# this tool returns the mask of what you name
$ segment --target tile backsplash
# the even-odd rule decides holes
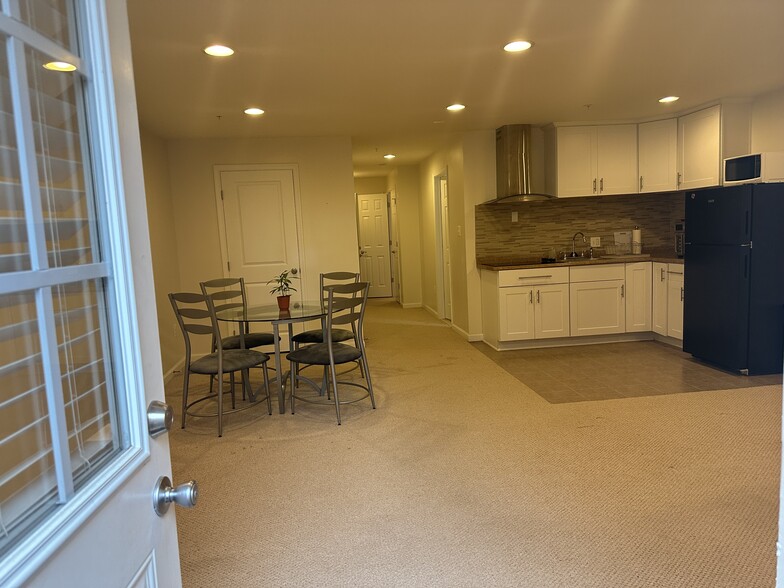
[[[601,237],[602,247],[614,244],[614,231],[631,230],[636,224],[642,231],[643,252],[654,249],[672,249],[674,240],[674,222],[684,217],[684,192],[666,193],[555,199],[551,201],[507,204],[483,203],[475,207],[476,235],[476,255],[478,259],[501,257],[539,257],[549,246],[559,251],[571,250],[572,236],[581,230],[587,237]],[[518,222],[512,222],[512,212],[518,212]],[[581,248],[589,246],[578,241]]]

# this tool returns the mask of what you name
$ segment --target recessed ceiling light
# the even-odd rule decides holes
[[[395,158],[396,156],[393,154],[385,154],[383,157],[390,160]]]
[[[206,54],[217,57],[226,57],[234,54],[234,50],[229,47],[221,45],[212,45],[205,48],[204,51]]]
[[[258,108],[252,107],[254,108],[248,108],[244,110],[244,113],[253,116],[258,116],[264,114],[265,111],[259,108]]]
[[[43,64],[43,67],[49,70],[63,72],[69,72],[74,71],[77,69],[75,65],[66,62],[58,61],[54,61]]]
[[[456,103],[447,107],[447,110],[455,112],[456,111],[460,111],[466,108],[463,104]]]
[[[526,41],[514,41],[505,45],[503,49],[508,52],[519,52],[527,50],[532,47],[533,43]]]
[[[660,99],[659,100],[660,103],[671,103],[676,101],[679,100],[679,96],[668,96]]]

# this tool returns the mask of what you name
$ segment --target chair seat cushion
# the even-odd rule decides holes
[[[297,334],[292,337],[293,342],[311,344],[323,342],[323,331],[320,329],[314,329]],[[332,329],[332,342],[340,342],[354,339],[353,332],[342,329]]]
[[[245,347],[247,349],[260,346],[270,345],[274,344],[274,337],[272,333],[248,333],[244,335]],[[222,342],[224,350],[230,350],[241,349],[240,340],[240,335],[234,335],[222,339]]]
[[[329,350],[329,346],[325,343],[319,343],[293,351],[287,354],[287,358],[290,362],[321,365],[330,365]],[[361,351],[357,348],[353,346],[338,343],[333,345],[333,353],[336,364],[346,363],[357,360],[361,357]]]
[[[236,350],[224,350],[223,355],[223,372],[226,373],[250,368],[264,363],[269,360],[269,356],[263,353],[246,349],[238,349]],[[218,374],[218,353],[211,353],[192,362],[190,366],[191,373],[206,374]]]

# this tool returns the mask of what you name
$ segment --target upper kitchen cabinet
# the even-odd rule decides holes
[[[639,193],[653,193],[677,190],[677,164],[678,124],[676,118],[638,124],[639,168]]]
[[[678,118],[678,189],[685,190],[720,185],[723,179],[721,174],[723,158],[746,154],[750,152],[751,109],[749,102],[726,102]]]
[[[678,188],[684,190],[719,185],[721,181],[720,170],[720,130],[721,126],[720,105],[709,108],[678,118]]]
[[[555,128],[556,172],[556,193],[560,197],[624,194],[637,192],[637,124],[623,125],[581,126],[559,127]]]

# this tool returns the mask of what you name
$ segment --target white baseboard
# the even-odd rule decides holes
[[[677,339],[672,337],[660,335],[661,334],[654,333],[653,338],[657,341],[676,347],[682,350],[683,346],[683,342],[681,339]]]
[[[456,325],[453,322],[451,325],[452,329],[458,333],[461,337],[470,342],[474,342],[481,341],[483,337],[482,334],[470,334],[466,331]]]
[[[423,304],[419,303],[405,303],[400,305],[405,309],[417,308],[421,308]]]
[[[167,383],[173,379],[176,373],[180,372],[183,370],[185,363],[185,358],[183,357],[168,370],[164,372],[163,377],[164,383]]]
[[[440,320],[443,320],[443,317],[439,316],[438,312],[434,309],[431,307],[427,305],[423,305],[423,308],[435,317]]]

